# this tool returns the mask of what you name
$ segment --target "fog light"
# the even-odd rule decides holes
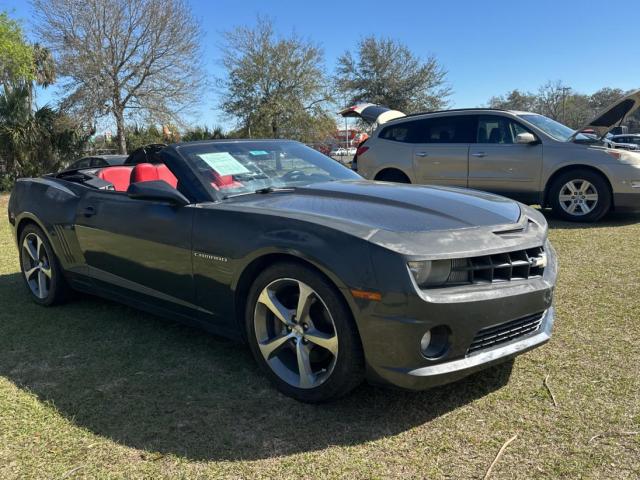
[[[423,336],[421,340],[420,345],[421,350],[423,353],[427,351],[431,342],[431,332],[429,329]]]
[[[420,344],[421,353],[427,358],[432,359],[440,358],[447,352],[449,345],[450,329],[445,326],[437,326],[427,331],[421,339]]]

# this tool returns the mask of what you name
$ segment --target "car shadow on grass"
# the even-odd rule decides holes
[[[364,385],[345,398],[325,405],[305,405],[279,394],[259,371],[245,346],[110,302],[91,297],[81,297],[63,306],[44,308],[36,305],[28,298],[19,274],[0,275],[0,375],[54,406],[59,413],[78,426],[127,446],[163,454],[173,454],[195,460],[246,460],[267,458],[321,449],[331,445],[353,445],[400,433],[441,416],[505,385],[511,373],[512,361],[450,385],[416,393],[385,389]]]

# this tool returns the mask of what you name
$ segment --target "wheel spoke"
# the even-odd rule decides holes
[[[317,330],[305,332],[305,338],[310,342],[318,346],[327,350],[336,356],[338,352],[338,339],[336,335],[329,335],[321,332]]]
[[[38,294],[39,298],[43,299],[46,298],[48,291],[47,293],[46,282],[46,277],[44,273],[40,270],[38,272]]]
[[[572,199],[572,195],[566,194],[560,194],[559,196],[559,200],[562,202],[571,201]]]
[[[592,194],[586,194],[585,196],[585,200],[590,201],[597,201],[598,199],[598,194],[596,193]]]
[[[589,213],[592,209],[585,203],[581,203],[583,204],[580,204],[581,209],[583,213]]]
[[[27,280],[30,280],[34,273],[40,270],[40,268],[39,266],[35,266],[25,271],[24,273]]]
[[[280,301],[276,298],[275,293],[267,289],[263,290],[258,299],[258,302],[264,305],[281,321],[287,325],[291,324],[292,311],[284,306]]]
[[[309,314],[309,310],[312,303],[314,299],[314,291],[308,286],[302,282],[298,282],[299,292],[299,296],[297,304],[296,315],[296,319],[298,323],[305,321]]]
[[[570,213],[574,213],[576,209],[577,205],[577,203],[573,203],[568,207],[567,211]]]
[[[572,194],[576,194],[578,191],[578,190],[574,181],[571,181],[566,184],[566,185],[569,189]]]
[[[29,237],[28,236],[24,239],[23,243],[23,247],[27,252],[31,259],[37,262],[39,261],[37,251],[34,247],[29,241]]]
[[[593,188],[590,182],[583,180],[581,185],[580,190],[584,195],[585,193],[585,192],[591,188],[592,190]]]
[[[267,342],[261,342],[258,344],[261,351],[265,359],[269,360],[272,356],[276,353],[292,338],[292,334],[287,334],[265,341]]]
[[[36,241],[36,251],[37,259],[39,260],[41,257],[41,250],[43,243],[39,236],[35,235]]]
[[[51,279],[52,273],[51,268],[49,267],[41,267],[41,270],[47,278]]]
[[[308,388],[314,385],[316,377],[312,370],[309,358],[309,351],[306,345],[305,345],[299,340],[296,345],[297,362],[299,374],[299,384],[300,388]]]

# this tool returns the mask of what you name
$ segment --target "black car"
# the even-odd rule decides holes
[[[74,170],[96,168],[102,168],[110,166],[115,166],[124,164],[127,157],[127,155],[96,155],[92,156],[84,157],[69,165],[65,170]]]
[[[26,287],[36,302],[48,306],[65,300],[71,289],[89,292],[203,327],[216,333],[247,342],[260,366],[281,391],[302,401],[321,402],[347,393],[366,377],[371,382],[418,389],[449,382],[543,344],[550,338],[554,317],[552,303],[556,274],[556,256],[548,241],[546,220],[538,211],[508,199],[490,194],[453,188],[406,185],[368,181],[320,153],[294,141],[237,141],[196,142],[167,146],[154,153],[154,163],[106,167],[96,172],[72,171],[17,181],[9,202],[9,218],[17,243]]]

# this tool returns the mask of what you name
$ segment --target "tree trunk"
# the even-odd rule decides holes
[[[116,134],[117,138],[118,152],[120,154],[127,154],[125,131],[124,113],[122,109],[115,109],[114,114],[116,122],[117,133]]]

